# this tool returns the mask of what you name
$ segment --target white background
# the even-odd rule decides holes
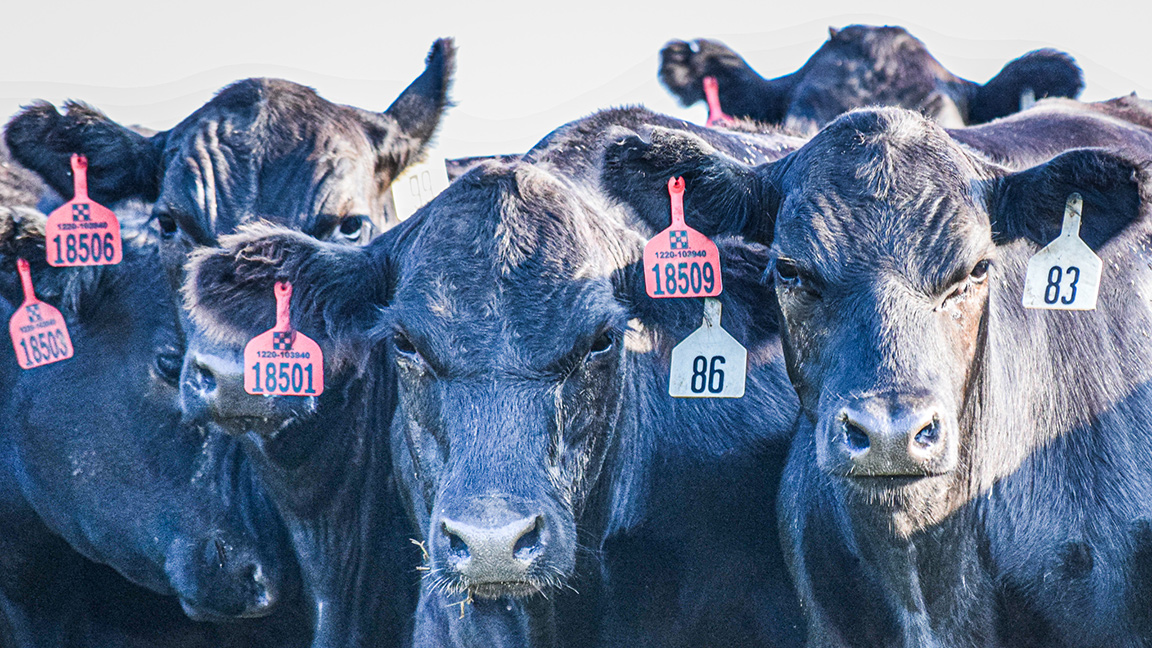
[[[603,107],[634,103],[703,122],[705,107],[680,108],[656,81],[658,49],[670,38],[716,37],[736,49],[764,77],[793,72],[825,41],[828,25],[894,24],[906,27],[952,72],[982,84],[1009,60],[1037,47],[1058,47],[1076,56],[1088,80],[1083,99],[1098,100],[1133,92],[1152,99],[1152,3],[1148,0],[1071,2],[963,1],[953,3],[780,0],[631,3],[621,0],[492,2],[472,1],[349,2],[324,0],[302,4],[211,0],[185,4],[120,0],[5,0],[0,10],[3,54],[0,64],[0,115],[9,116],[30,99],[83,99],[124,123],[167,129],[206,101],[223,85],[248,76],[276,76],[311,85],[329,100],[382,111],[422,69],[423,58],[435,37],[454,36],[460,49],[453,97],[456,103],[440,130],[439,149],[447,157],[523,151],[556,126]]]

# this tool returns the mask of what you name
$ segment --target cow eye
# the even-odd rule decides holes
[[[410,362],[419,363],[423,362],[422,357],[408,337],[400,332],[393,333],[392,341],[394,347],[401,358]]]
[[[980,282],[984,280],[987,276],[990,261],[986,259],[979,262],[975,265],[970,273],[970,277],[973,281]]]
[[[173,350],[159,353],[154,357],[154,362],[158,375],[165,381],[174,386],[179,386],[180,377],[183,361],[183,354]]]
[[[349,216],[342,219],[338,228],[339,235],[343,238],[349,241],[359,241],[365,232],[370,232],[371,224],[369,220],[363,216]]]
[[[799,280],[799,271],[794,262],[779,257],[775,262],[774,267],[775,274],[779,280],[786,284],[796,284]]]
[[[590,359],[601,355],[611,350],[614,345],[614,339],[609,332],[604,332],[595,340],[590,348],[588,355]]]
[[[163,238],[168,239],[172,238],[177,231],[178,227],[175,219],[170,212],[158,212],[155,217]]]

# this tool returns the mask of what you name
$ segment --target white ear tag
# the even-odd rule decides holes
[[[411,165],[397,176],[390,188],[397,218],[402,221],[406,219],[447,187],[449,183],[444,159],[440,157],[430,157],[427,161]]]
[[[669,395],[675,397],[702,398],[738,398],[744,396],[747,365],[747,351],[741,344],[723,329],[720,323],[722,307],[720,300],[705,297],[703,324],[672,350],[669,384]]]
[[[1079,236],[1081,224],[1082,198],[1079,193],[1072,193],[1067,200],[1062,229],[1059,236],[1030,259],[1028,263],[1023,294],[1023,304],[1026,308],[1066,310],[1093,310],[1096,306],[1102,270],[1102,261]]]

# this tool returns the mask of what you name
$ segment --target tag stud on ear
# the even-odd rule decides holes
[[[324,390],[324,367],[322,351],[317,343],[292,327],[290,313],[292,286],[289,282],[277,282],[273,288],[277,305],[275,326],[249,341],[244,350],[245,380],[245,391],[251,394],[273,396],[319,396]]]
[[[708,108],[708,114],[706,126],[722,125],[726,122],[730,122],[735,121],[733,117],[723,112],[721,105],[718,87],[718,80],[712,76],[708,76],[703,79],[703,88]]]
[[[1080,194],[1072,193],[1067,199],[1061,234],[1030,259],[1027,268],[1022,302],[1025,307],[1031,309],[1072,310],[1093,310],[1096,306],[1103,265],[1101,260],[1079,236],[1083,202]]]
[[[720,268],[720,256],[716,246],[708,237],[685,224],[683,202],[685,184],[681,176],[668,180],[668,189],[671,202],[671,226],[658,234],[646,243],[644,251],[645,286],[647,294],[654,298],[718,296],[723,290]]]
[[[47,262],[53,266],[62,267],[118,264],[122,259],[122,242],[120,225],[114,213],[109,209],[93,201],[87,194],[87,177],[88,161],[85,156],[74,154],[70,157],[74,180],[74,198],[49,214],[45,230],[45,245]]]
[[[720,325],[722,306],[718,299],[706,298],[704,302],[704,315],[702,325],[673,349],[670,362],[669,395],[675,397],[698,398],[739,398],[744,395],[747,369],[747,350]]]
[[[66,324],[59,310],[37,299],[34,292],[29,263],[23,258],[17,260],[17,266],[23,289],[24,301],[12,316],[9,323],[10,335],[18,362],[22,369],[30,369],[72,358],[74,351]]]

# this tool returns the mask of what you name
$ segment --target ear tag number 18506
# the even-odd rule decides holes
[[[281,396],[319,396],[323,391],[324,384],[322,351],[317,343],[292,327],[290,317],[291,283],[277,282],[273,288],[277,304],[275,327],[249,340],[244,352],[245,375],[244,379],[246,392],[256,395]]]
[[[1079,236],[1083,201],[1079,193],[1073,193],[1067,199],[1061,234],[1028,261],[1023,296],[1023,306],[1033,309],[1080,310],[1093,310],[1096,306],[1102,271],[1102,261]]]
[[[720,258],[717,247],[708,237],[685,224],[683,203],[684,187],[683,177],[668,180],[668,190],[670,195],[672,224],[647,242],[644,251],[645,286],[647,294],[652,298],[713,297],[722,293],[722,281],[720,269]]]
[[[738,398],[744,396],[747,365],[747,350],[721,327],[722,304],[718,299],[706,298],[704,302],[704,316],[702,326],[677,345],[672,351],[669,384],[669,395],[675,397],[704,398]]]
[[[74,178],[74,198],[52,212],[47,220],[45,237],[47,262],[51,265],[60,267],[106,265],[119,263],[122,258],[122,244],[120,224],[111,210],[91,200],[87,194],[87,158],[81,155],[73,154],[70,159]]]
[[[29,369],[71,358],[74,352],[66,324],[59,310],[37,299],[34,293],[29,264],[25,259],[18,259],[17,266],[24,292],[24,301],[11,318],[9,323],[10,335],[18,362],[22,369]]]

